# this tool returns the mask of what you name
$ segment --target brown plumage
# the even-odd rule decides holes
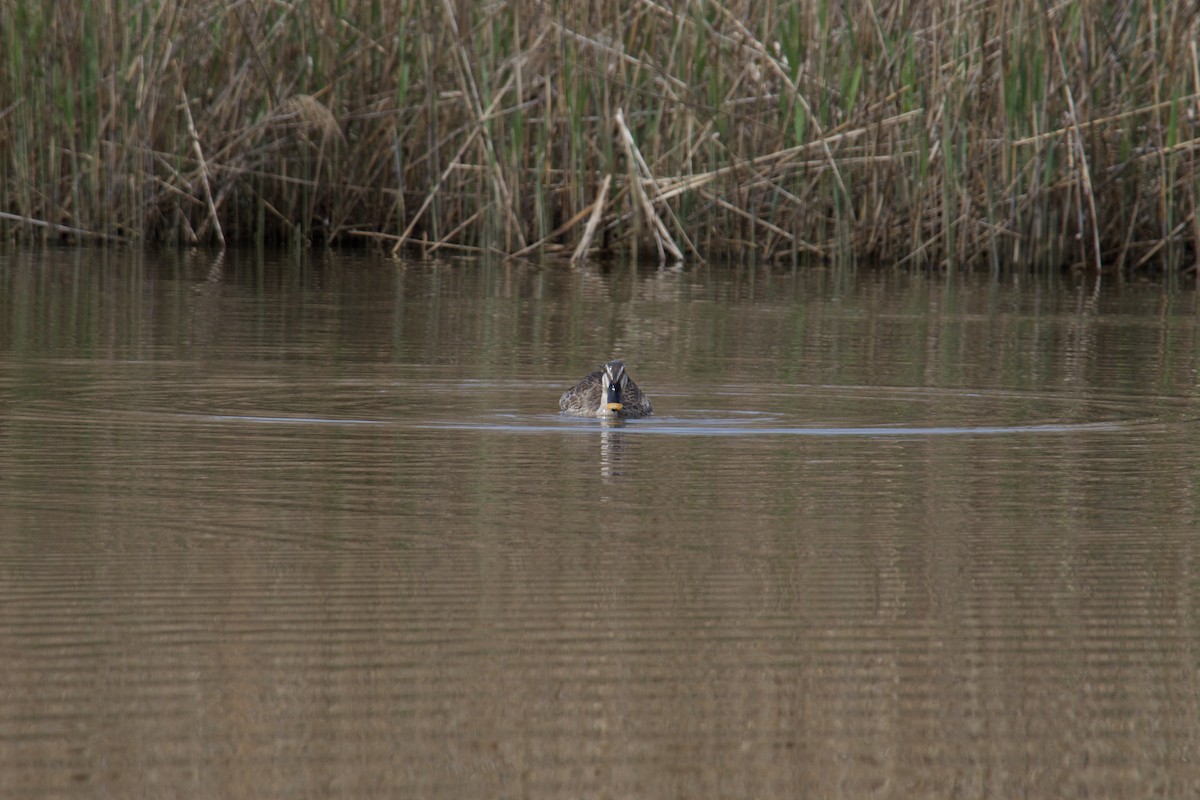
[[[651,401],[626,373],[624,362],[614,359],[583,378],[577,385],[563,393],[560,399],[560,411],[577,416],[617,417],[624,418],[644,417],[653,413]]]

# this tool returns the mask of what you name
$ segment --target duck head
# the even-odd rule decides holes
[[[622,393],[628,381],[623,362],[619,361],[612,361],[602,366],[602,379],[603,397],[599,412],[602,416],[617,416],[623,408]]]

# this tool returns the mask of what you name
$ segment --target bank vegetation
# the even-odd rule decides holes
[[[67,2],[0,0],[0,233],[5,239],[192,244],[368,244],[398,251],[575,256],[639,252],[668,262],[735,257],[787,263],[864,260],[913,265],[1172,271],[1193,269],[1200,235],[1196,198],[1200,190],[1200,21],[1194,0],[821,1],[747,0],[415,0]]]

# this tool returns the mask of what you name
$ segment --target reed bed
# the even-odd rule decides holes
[[[577,0],[321,2],[265,0],[56,3],[0,0],[0,224],[5,237],[178,243],[374,242],[391,249],[566,256],[642,252],[669,262],[732,257],[788,262],[861,260],[941,266],[1174,270],[1194,268],[1199,239],[1197,155],[1200,150],[1200,23],[1194,0],[1131,2],[1028,0],[975,1]]]

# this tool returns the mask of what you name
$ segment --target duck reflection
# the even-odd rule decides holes
[[[622,476],[621,466],[623,458],[624,438],[623,430],[625,423],[621,417],[605,417],[600,419],[601,426],[600,435],[600,473],[602,480],[607,481]]]

